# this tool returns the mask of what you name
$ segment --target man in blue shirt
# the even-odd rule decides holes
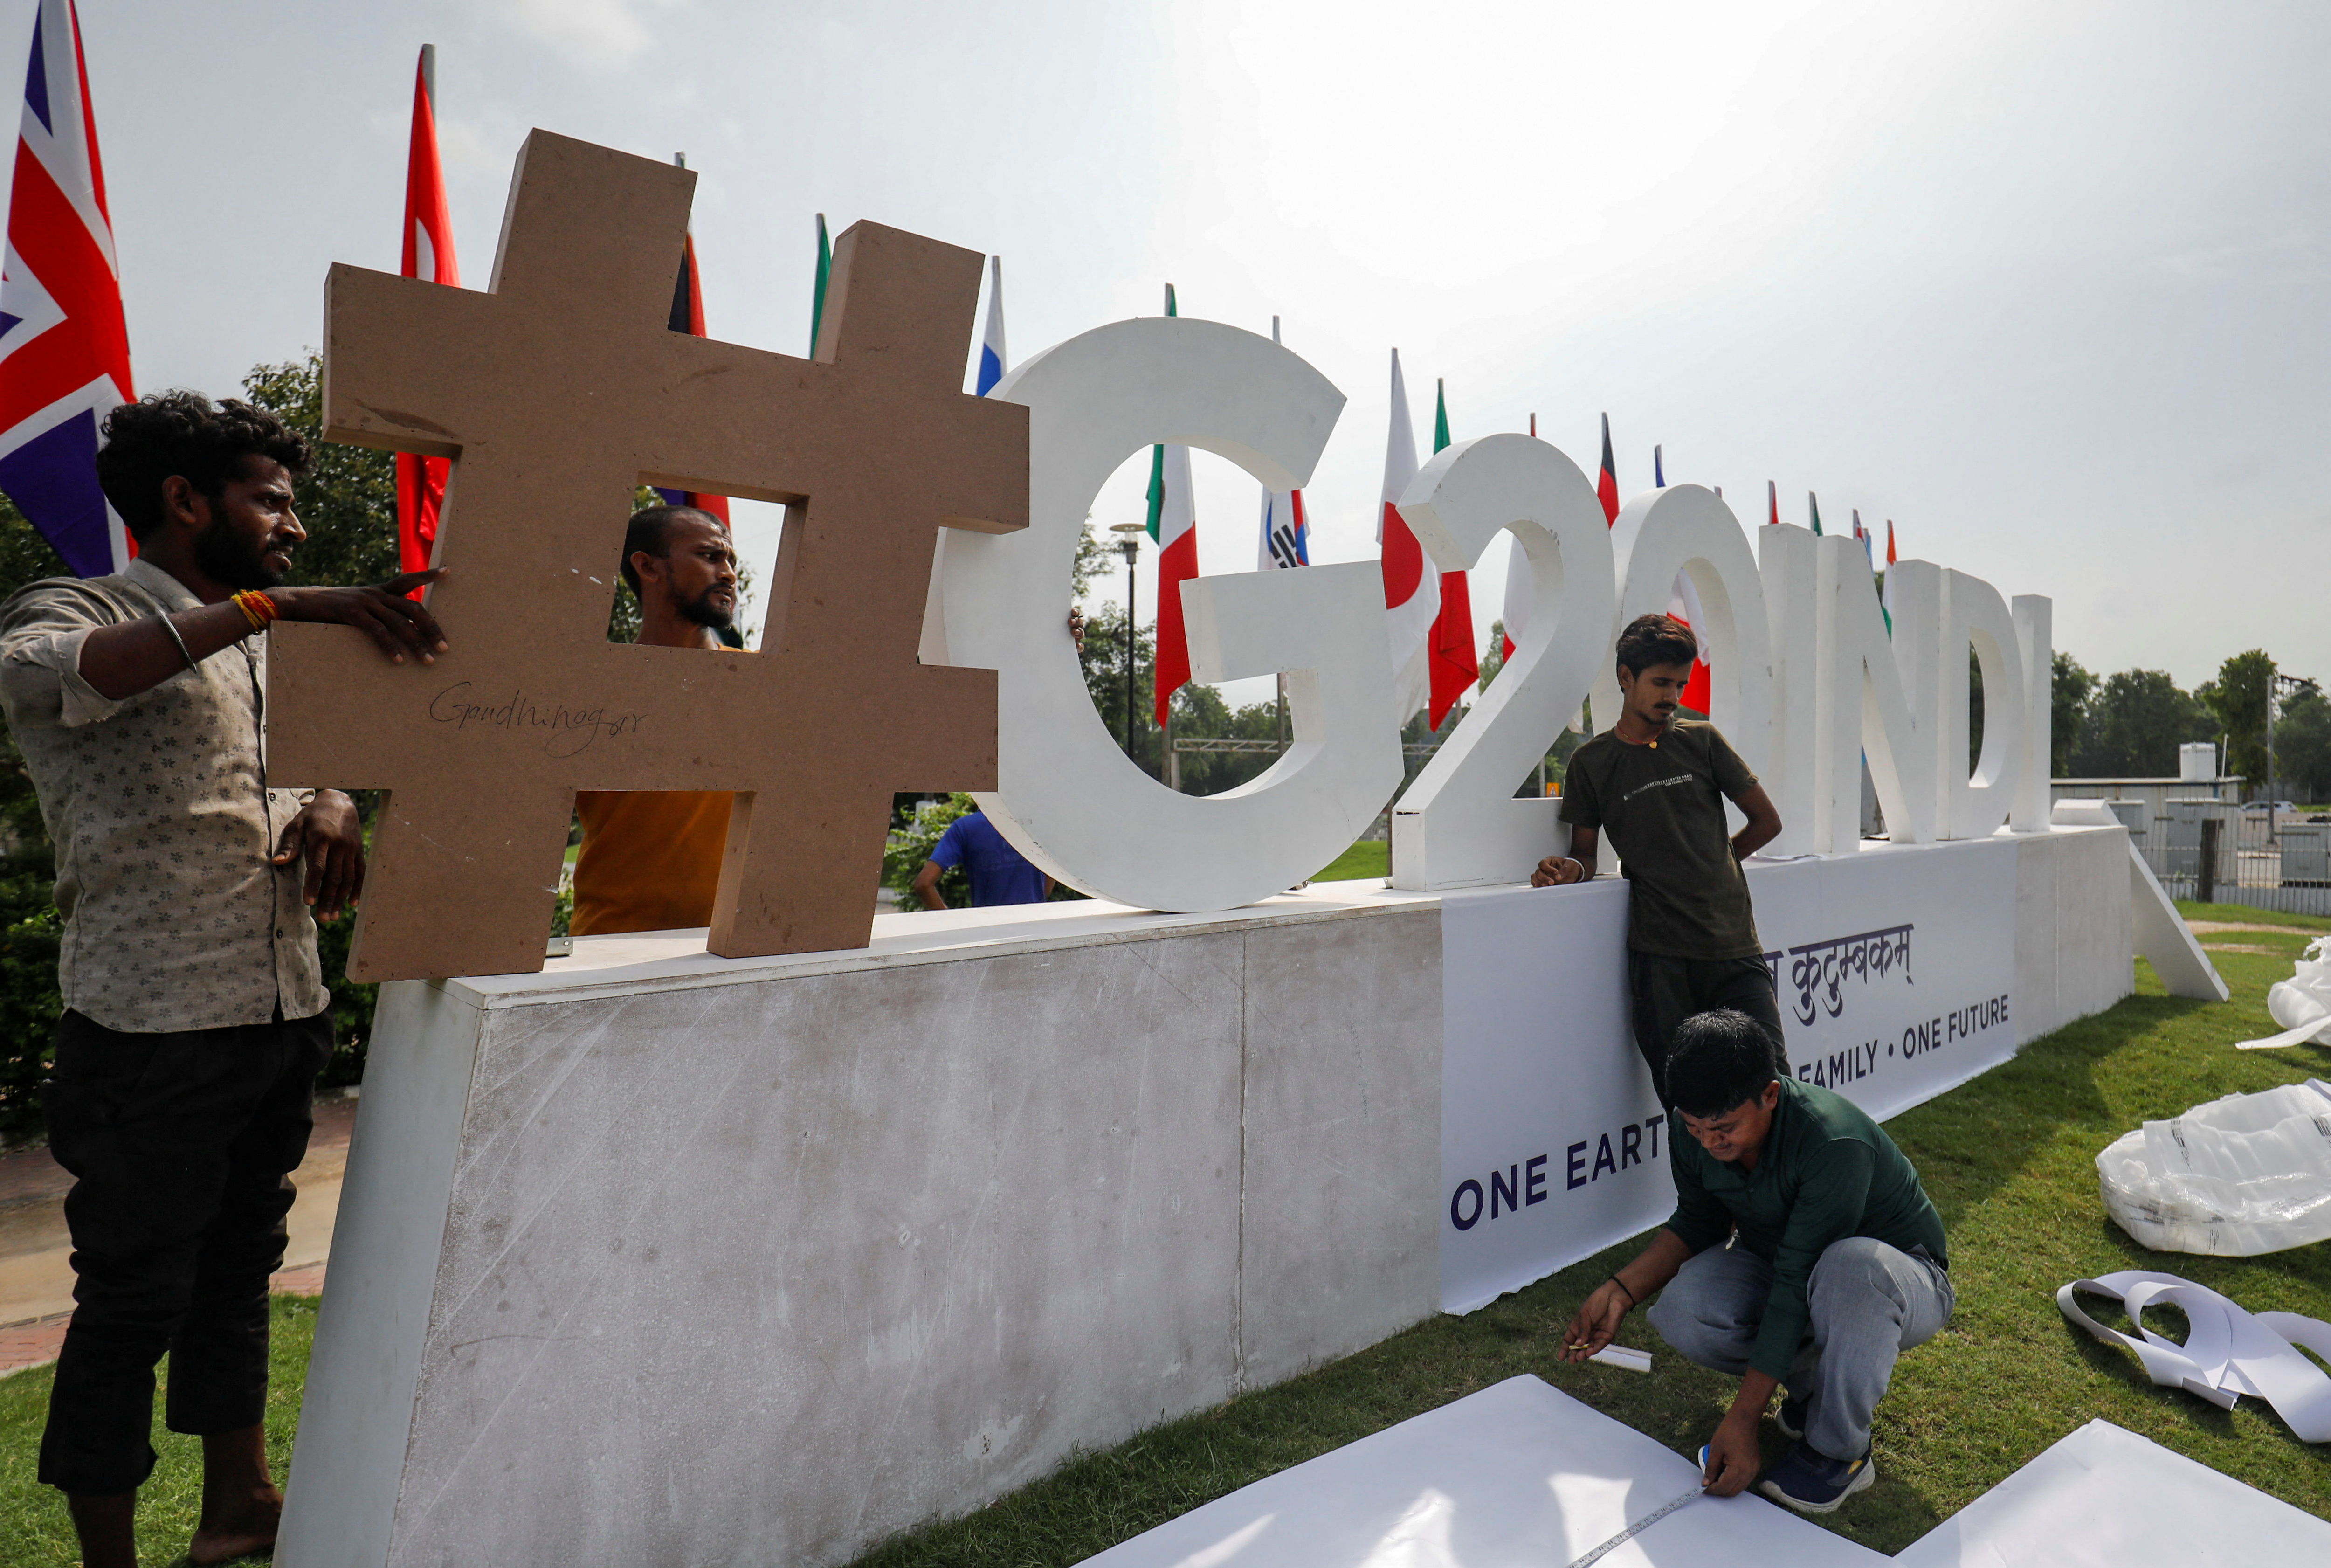
[[[928,910],[948,908],[937,887],[944,870],[962,864],[971,882],[973,908],[1046,902],[1052,880],[1019,853],[982,813],[974,810],[948,826],[913,882],[913,890]]]

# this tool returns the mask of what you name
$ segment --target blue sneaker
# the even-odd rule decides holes
[[[1825,1514],[1836,1510],[1847,1497],[1870,1486],[1876,1476],[1870,1454],[1851,1461],[1831,1459],[1800,1440],[1793,1442],[1784,1459],[1759,1482],[1757,1489],[1766,1496],[1803,1514]]]
[[[1790,1394],[1785,1397],[1774,1418],[1775,1425],[1783,1435],[1792,1440],[1801,1440],[1804,1437],[1809,1413],[1808,1401]]]

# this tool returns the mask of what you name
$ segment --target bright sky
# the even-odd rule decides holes
[[[2331,12],[2318,5],[1720,4],[1301,5],[1248,0],[974,6],[799,0],[419,0],[402,5],[80,0],[139,385],[230,390],[246,368],[316,345],[328,263],[395,267],[413,62],[433,41],[459,259],[471,287],[487,280],[513,157],[534,125],[664,159],[683,149],[700,174],[694,223],[712,334],[794,354],[806,351],[814,212],[839,229],[863,216],[1003,256],[1014,360],[1108,319],[1156,312],[1169,279],[1185,313],[1284,335],[1350,399],[1308,495],[1318,560],[1372,556],[1387,410],[1387,349],[1402,349],[1420,436],[1429,447],[1433,379],[1444,377],[1457,436],[1539,426],[1591,474],[1600,412],[1611,415],[1623,493],[1649,488],[1652,443],[1665,443],[1669,477],[1719,485],[1751,526],[1777,480],[1784,519],[1802,522],[1810,489],[1831,528],[1896,521],[1902,551],[2055,600],[2056,642],[2099,671],[2145,665],[2196,684],[2233,651],[2263,645],[2291,672],[2331,678],[2326,249],[2331,123],[2319,106]],[[1195,459],[1204,569],[1253,569],[1257,487],[1205,453]],[[1146,462],[1130,462],[1098,508],[1102,524],[1140,517]],[[32,0],[0,0],[0,60],[29,42]],[[1473,580],[1482,629],[1500,604],[1503,546]],[[774,554],[766,515],[739,520],[748,551]]]

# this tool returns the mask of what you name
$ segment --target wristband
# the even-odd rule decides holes
[[[270,622],[280,618],[280,610],[269,595],[261,591],[243,591],[233,594],[232,601],[243,613],[253,632],[263,631]]]
[[[1609,1282],[1618,1286],[1628,1297],[1631,1308],[1639,1304],[1639,1300],[1619,1278],[1615,1273],[1609,1278]]]

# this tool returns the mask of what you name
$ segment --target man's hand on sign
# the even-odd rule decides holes
[[[1631,1305],[1622,1288],[1614,1281],[1607,1281],[1588,1296],[1565,1330],[1559,1359],[1569,1362],[1584,1362],[1602,1350],[1613,1341]]]
[[[435,618],[418,602],[405,597],[413,589],[441,580],[446,567],[399,575],[380,584],[357,587],[279,587],[268,591],[283,620],[348,624],[367,632],[391,661],[403,663],[408,652],[427,665],[448,646]]]
[[[1570,852],[1547,857],[1540,860],[1531,875],[1531,885],[1535,888],[1564,886],[1593,879],[1599,836],[1595,829],[1573,827]]]
[[[360,821],[350,796],[335,790],[321,790],[286,825],[271,861],[279,868],[305,858],[303,898],[319,917],[329,920],[361,896],[366,869]]]

